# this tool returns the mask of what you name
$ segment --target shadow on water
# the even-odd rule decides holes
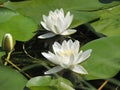
[[[115,1],[120,1],[120,0],[98,0],[102,3],[106,3],[105,4],[114,2]]]

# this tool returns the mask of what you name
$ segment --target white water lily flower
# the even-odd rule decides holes
[[[90,49],[89,49],[84,52],[82,51],[83,50],[79,51],[80,46],[79,41],[75,40],[75,42],[71,41],[73,40],[67,40],[69,41],[64,40],[61,46],[58,42],[55,42],[53,45],[53,49],[54,53],[50,52],[46,53],[47,52],[43,52],[42,55],[50,61],[55,64],[59,66],[56,66],[44,73],[46,74],[50,74],[58,72],[64,69],[69,69],[77,73],[82,74],[88,74],[88,72],[83,68],[84,67],[79,64],[83,62],[90,56],[92,50]]]
[[[42,20],[41,25],[47,30],[51,32],[38,36],[38,38],[43,38],[41,39],[48,38],[49,38],[59,34],[60,35],[68,35],[72,34],[76,32],[76,30],[72,29],[68,29],[68,28],[72,22],[73,18],[73,15],[70,15],[70,12],[67,12],[66,16],[64,16],[64,12],[63,9],[58,10],[57,8],[54,12],[52,11],[50,11],[48,16],[43,15],[43,22]]]

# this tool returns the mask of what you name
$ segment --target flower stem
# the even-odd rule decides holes
[[[102,89],[108,82],[108,80],[105,80],[102,85],[98,88],[98,90],[102,90]]]
[[[7,54],[7,58],[4,60],[6,60],[4,64],[6,66],[7,65],[10,58],[11,52],[8,52]]]
[[[9,60],[8,61],[9,65],[10,64],[19,71],[21,71],[21,69],[12,62]],[[24,75],[25,73],[25,77],[26,75],[29,79],[30,78],[32,77],[30,76],[26,73],[23,72]]]
[[[43,66],[47,69],[49,69],[47,70],[51,69],[44,61],[40,61],[40,60],[32,56],[26,51],[25,44],[23,44],[23,49],[25,54],[30,58],[39,62],[39,64]],[[57,74],[52,74],[56,77],[59,77],[59,75]]]
[[[89,83],[81,76],[75,73],[73,74],[77,77],[78,81],[80,81],[86,85],[90,90],[96,90],[96,88]]]
[[[16,65],[12,62],[10,60],[10,56],[12,51],[11,51],[7,53],[7,58],[4,60],[6,60],[4,64],[6,67],[8,63],[10,64],[19,71],[21,72],[21,69]],[[23,72],[23,75],[24,73],[26,77],[27,76],[29,78],[31,78],[28,74]]]

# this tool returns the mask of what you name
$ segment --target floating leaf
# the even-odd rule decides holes
[[[10,19],[14,16],[19,15],[19,13],[18,13],[6,8],[0,7],[0,23],[4,22]]]
[[[14,70],[9,68],[9,67],[0,66],[0,90],[23,90],[24,87],[27,81],[26,78],[24,78],[21,74]]]
[[[60,77],[57,79],[53,79],[49,76],[37,76],[39,77],[35,77],[31,79],[30,79],[26,85],[29,89],[30,87],[30,90],[75,90],[70,86],[72,86],[71,82],[65,79]]]
[[[18,14],[19,13],[13,12],[13,11],[6,8],[0,8],[0,42],[2,42],[2,40],[1,40],[4,34],[8,33],[12,34],[14,40],[18,40],[25,41],[31,39],[33,35],[33,32],[37,30],[37,28],[38,28],[36,23],[31,19],[22,15]]]
[[[91,42],[90,42],[81,48],[84,50],[92,48],[90,49],[92,49],[92,53],[90,57],[87,61],[83,63],[83,65],[86,69],[88,71],[88,75],[86,75],[86,78],[91,80],[92,79],[103,79],[110,78],[117,74],[119,72],[120,68],[120,36],[116,36],[112,37],[108,37],[95,40]]]
[[[2,49],[2,47],[0,47],[0,65],[2,62],[2,57],[5,53]]]
[[[8,2],[4,4],[4,6],[10,8],[19,12],[23,14],[32,18],[39,24],[39,23],[42,19],[42,15],[44,14],[47,15],[50,10],[54,10],[58,8],[58,9],[62,8],[66,11],[71,11],[74,16],[74,23],[72,24],[72,28],[74,25],[74,27],[87,22],[94,19],[98,17],[100,15],[95,15],[97,14],[93,12],[95,12],[102,9],[111,7],[112,6],[118,5],[119,3],[119,1],[115,1],[111,3],[107,4],[105,4],[101,2],[98,0],[90,0],[92,1],[86,0],[63,0],[61,3],[61,0],[51,0],[53,1],[49,0],[28,0],[30,1],[25,1],[20,3],[16,2]],[[85,4],[88,3],[90,4]]]
[[[119,35],[120,35],[120,14],[119,9],[120,11],[120,6],[117,6],[112,8],[104,10],[103,10],[99,12],[101,16],[99,21],[98,21],[94,23],[92,23],[92,25],[96,30],[97,31],[104,34],[108,36]]]
[[[0,4],[8,1],[9,0],[0,0]]]

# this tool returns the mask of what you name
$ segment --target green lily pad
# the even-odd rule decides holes
[[[15,40],[25,41],[31,39],[34,34],[32,33],[37,30],[38,26],[37,25],[33,20],[29,18],[19,14],[9,9],[5,8],[1,7],[3,8],[0,8],[0,44],[2,41],[3,35],[7,33],[11,33],[13,37],[14,41]]]
[[[2,49],[2,47],[0,47],[0,64],[2,64],[2,56],[6,54],[5,53]]]
[[[92,23],[92,25],[95,29],[95,30],[108,36],[111,36],[120,35],[120,14],[119,9],[120,11],[120,6],[117,6],[112,8],[104,10],[103,10],[99,12],[101,16],[99,21]]]
[[[1,7],[0,8],[0,23],[4,22],[11,19],[13,17],[17,15],[18,15],[20,14],[16,12],[7,8]]]
[[[74,20],[71,27],[74,27],[87,22],[92,20],[98,17],[99,15],[95,13],[97,11],[105,8],[109,8],[116,5],[120,4],[119,1],[115,1],[111,3],[107,4],[102,3],[98,0],[90,0],[92,1],[86,0],[63,0],[61,3],[61,0],[51,0],[53,1],[49,0],[28,0],[30,1],[18,2],[8,2],[4,4],[4,6],[10,8],[19,12],[25,15],[30,17],[36,21],[36,23],[38,23],[39,24],[42,19],[42,15],[48,15],[48,12],[51,10],[53,10],[62,8],[66,11],[64,12],[71,11],[74,16]]]
[[[91,42],[90,42],[81,48],[84,50],[86,50],[91,48],[92,50],[92,52],[90,58],[88,58],[88,60],[83,63],[83,65],[86,69],[88,71],[88,75],[85,76],[86,78],[90,80],[95,79],[106,79],[110,78],[114,76],[119,72],[120,68],[120,36],[116,36],[112,37],[108,37],[95,40]]]
[[[31,79],[30,79],[26,85],[26,87],[27,87],[31,90],[75,90],[70,86],[72,86],[71,82],[65,79],[60,77],[57,79],[53,79],[49,76],[37,76],[39,77],[35,77]]]
[[[0,90],[23,90],[23,88],[24,88],[27,81],[27,79],[22,75],[16,71],[8,67],[2,66],[0,66]]]
[[[8,1],[9,0],[0,0],[0,4]]]

